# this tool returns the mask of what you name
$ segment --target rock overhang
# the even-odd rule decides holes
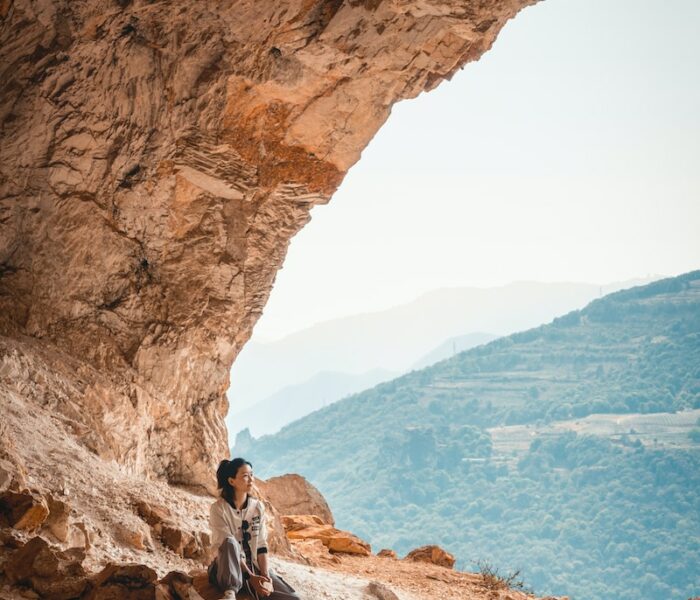
[[[429,90],[487,50],[506,21],[535,0],[415,1],[386,0],[201,3],[122,1],[105,6],[89,1],[16,0],[2,4],[2,71],[0,171],[0,332],[7,338],[41,340],[61,355],[48,370],[84,372],[84,383],[76,385],[69,417],[92,431],[81,439],[93,452],[132,471],[211,488],[214,464],[228,453],[224,423],[229,370],[262,311],[291,238],[308,222],[311,206],[328,201],[397,101]]]

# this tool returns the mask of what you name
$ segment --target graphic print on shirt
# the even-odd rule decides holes
[[[252,518],[252,523],[251,527],[253,534],[258,534],[260,529],[260,517],[261,516],[257,515]]]

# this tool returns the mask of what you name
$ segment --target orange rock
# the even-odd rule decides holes
[[[0,495],[0,522],[10,526],[16,529],[30,531],[34,530],[41,526],[46,520],[49,514],[49,509],[46,502],[42,496],[35,492],[24,490],[19,492],[10,491],[6,491]]]
[[[326,525],[320,517],[312,515],[283,515],[281,518],[285,530],[290,538],[289,533],[295,531],[307,528]]]
[[[426,545],[413,550],[406,555],[406,559],[421,562],[426,562],[452,569],[455,562],[455,557],[436,545]]]
[[[371,555],[371,548],[370,544],[362,540],[358,537],[345,531],[334,530],[338,533],[331,536],[327,545],[330,551],[333,552],[356,554],[367,556]]]
[[[149,525],[153,527],[169,520],[171,516],[168,509],[160,505],[149,503],[143,500],[138,500],[133,504],[139,516]]]
[[[20,583],[28,583],[30,578],[34,573],[34,560],[44,552],[50,552],[48,542],[36,536],[16,551],[5,566],[5,575],[11,584]]]
[[[395,551],[390,549],[381,549],[377,554],[377,556],[382,557],[396,559],[397,555]]]
[[[194,541],[194,536],[190,533],[183,530],[172,524],[163,524],[161,535],[161,539],[164,545],[181,556],[184,556],[185,548],[190,546]]]
[[[140,523],[140,527],[136,526],[132,523],[117,523],[113,530],[115,539],[128,547],[140,550],[152,549],[152,544],[149,531],[147,527],[144,523]]]
[[[366,542],[351,533],[337,529],[329,525],[322,523],[320,517],[313,515],[288,515],[283,517],[283,521],[289,540],[299,540],[318,539],[332,552],[356,554],[367,556],[371,554],[371,546]]]
[[[267,499],[272,503],[282,516],[289,515],[315,515],[320,518],[323,523],[334,525],[335,523],[330,507],[320,492],[302,476],[295,474],[288,474],[271,478],[267,481],[259,480],[255,483]]]

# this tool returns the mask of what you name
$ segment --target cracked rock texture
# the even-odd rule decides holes
[[[49,401],[31,395],[41,358],[47,371],[67,374],[52,397],[50,411],[87,450],[132,474],[211,488],[214,464],[228,453],[224,419],[230,367],[260,315],[293,235],[307,222],[312,205],[327,202],[364,147],[387,118],[393,103],[431,89],[489,48],[503,24],[532,0],[203,0],[195,2],[147,0],[0,0],[0,333],[8,342],[0,347],[16,392],[39,403]]]

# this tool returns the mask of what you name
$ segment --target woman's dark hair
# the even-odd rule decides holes
[[[228,481],[229,478],[235,478],[238,471],[243,465],[248,465],[252,468],[252,464],[243,458],[238,457],[232,460],[222,460],[218,466],[216,474],[218,487],[221,491],[221,495],[229,504],[234,505],[234,490]]]

